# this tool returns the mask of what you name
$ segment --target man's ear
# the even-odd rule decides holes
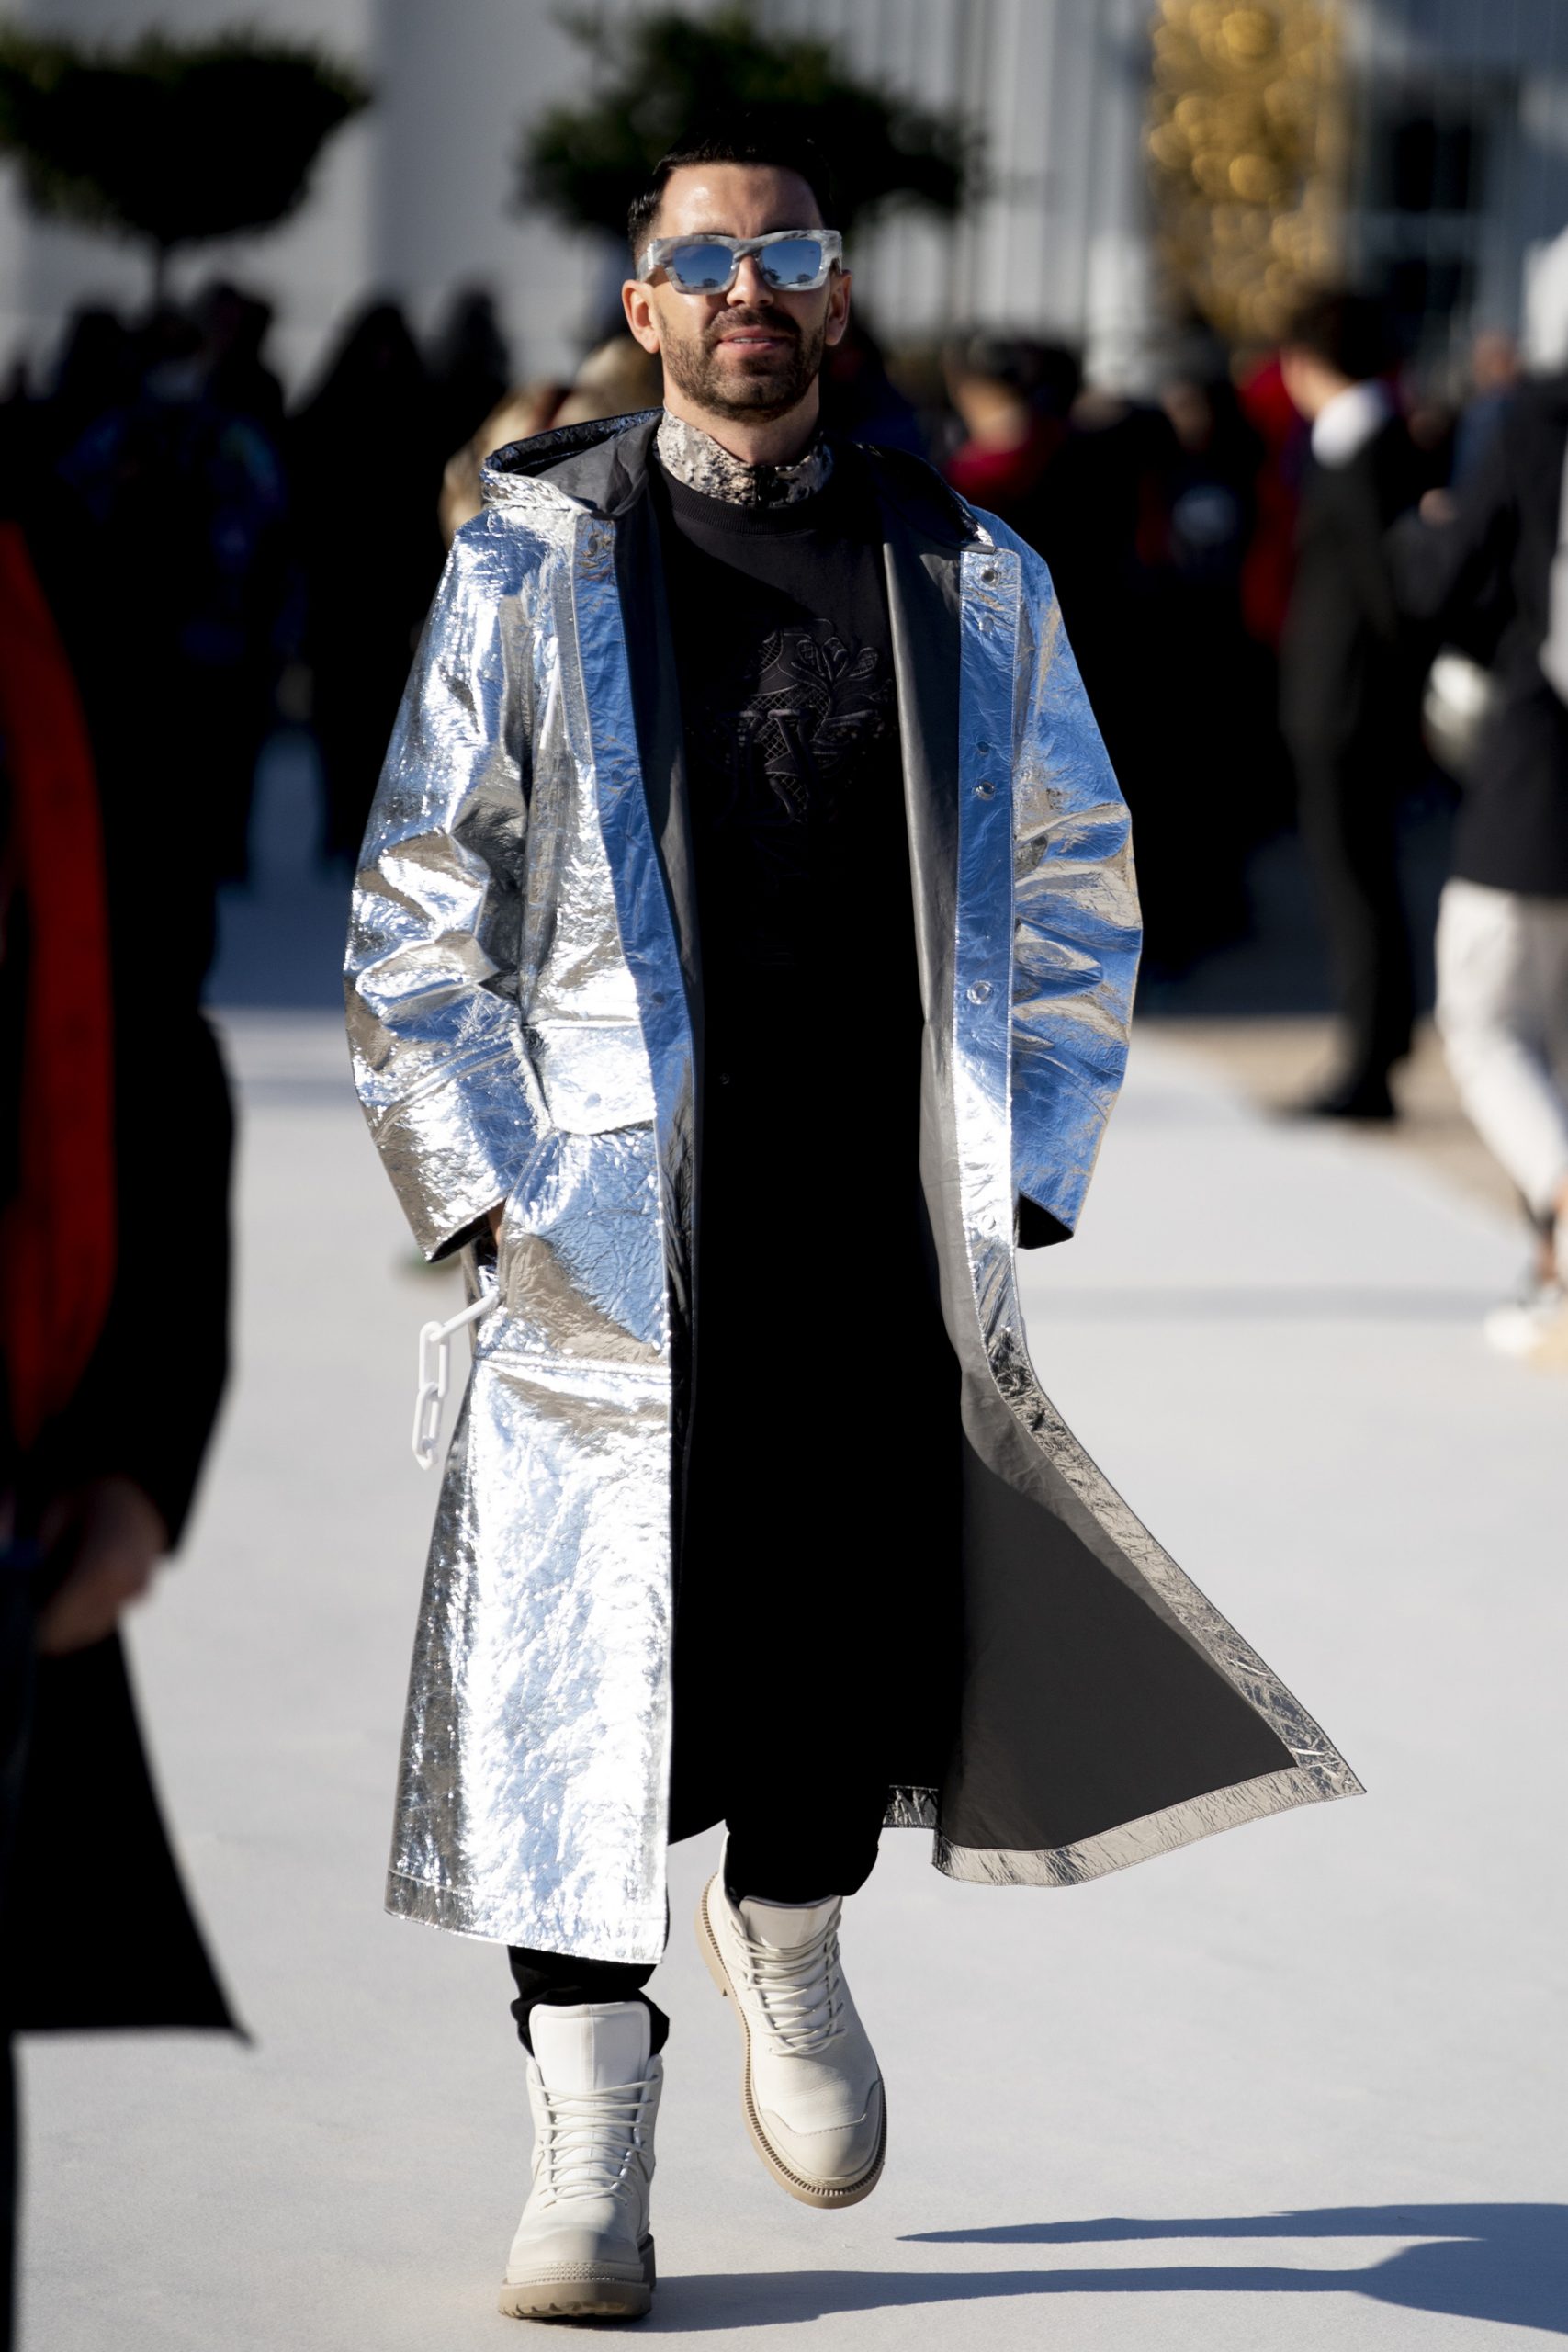
[[[629,331],[634,338],[646,352],[656,355],[661,348],[661,341],[648,287],[642,281],[628,279],[622,285],[623,306]]]
[[[852,277],[850,273],[840,267],[829,280],[829,302],[824,326],[824,341],[829,347],[835,346],[842,338],[847,327],[850,312]]]

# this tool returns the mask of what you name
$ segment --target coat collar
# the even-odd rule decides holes
[[[655,438],[662,410],[653,409],[558,429],[496,449],[480,469],[486,503],[500,507],[536,505],[541,498],[581,508],[606,520],[616,520],[637,504],[646,491]],[[923,460],[906,452],[865,447],[858,449],[870,466],[880,497],[921,537],[954,550],[987,540],[979,515]]]

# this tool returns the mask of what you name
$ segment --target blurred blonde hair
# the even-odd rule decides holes
[[[547,429],[554,420],[563,393],[558,382],[540,381],[513,389],[489,415],[473,436],[446,462],[438,508],[443,537],[449,547],[457,531],[481,510],[480,468],[491,453],[511,442],[530,438]]]
[[[649,354],[627,334],[615,336],[595,349],[582,361],[571,388],[553,421],[558,425],[582,424],[659,405],[662,391],[661,364],[657,354]]]
[[[481,510],[480,475],[482,462],[496,449],[555,427],[589,423],[659,405],[663,389],[659,356],[645,353],[629,334],[619,334],[600,345],[584,359],[564,398],[558,384],[540,382],[513,390],[446,467],[439,506],[441,527],[448,546],[458,528]]]

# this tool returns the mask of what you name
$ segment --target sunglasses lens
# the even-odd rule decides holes
[[[666,257],[664,266],[669,278],[682,292],[693,294],[724,292],[735,274],[735,257],[728,246],[715,243],[696,243],[681,246]]]
[[[818,239],[804,237],[785,239],[764,248],[759,257],[762,276],[770,285],[781,290],[815,288],[824,275],[823,249]]]

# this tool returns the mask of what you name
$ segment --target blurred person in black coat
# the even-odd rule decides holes
[[[1168,408],[1136,403],[1101,387],[1081,388],[1076,357],[1059,345],[977,334],[956,342],[946,356],[949,392],[967,435],[944,469],[963,495],[1002,517],[1046,560],[1077,659],[1133,818],[1145,923],[1145,978],[1176,977],[1245,927],[1244,858],[1259,828],[1247,794],[1269,763],[1245,728],[1257,699],[1254,665],[1239,626],[1239,562],[1251,512],[1247,493],[1255,447],[1225,389],[1184,379],[1177,406],[1187,438]],[[1210,821],[1195,829],[1190,812],[1200,793]]]
[[[254,766],[272,721],[288,585],[286,489],[280,449],[260,417],[225,405],[199,329],[180,311],[160,311],[134,338],[133,383],[61,448],[51,486],[61,511],[47,521],[48,542],[73,534],[74,559],[51,585],[58,616],[67,625],[61,599],[83,605],[89,629],[71,639],[73,657],[115,680],[95,712],[99,754],[136,771],[139,789],[163,809],[165,854],[189,873],[192,887],[209,905],[219,880],[243,876]]]
[[[15,2030],[127,2027],[231,2028],[233,2023],[186,1900],[149,1774],[117,1625],[181,1536],[223,1383],[227,1357],[229,1108],[223,1072],[197,1002],[203,910],[151,888],[146,852],[160,831],[155,809],[107,803],[71,668],[20,524],[0,521],[0,2028],[6,2074],[0,2149],[0,2229],[6,2237],[0,2343],[9,2345],[9,2247],[17,2175],[8,2039]],[[70,546],[54,544],[42,569],[80,573]],[[169,941],[194,921],[199,941],[181,953]]]
[[[281,380],[266,364],[264,353],[274,315],[272,305],[224,280],[216,280],[201,292],[193,308],[193,317],[202,339],[202,360],[208,399],[228,414],[254,419],[262,425],[276,447],[281,442],[285,403]]]
[[[137,375],[135,340],[121,320],[107,308],[86,304],[71,313],[63,331],[47,397],[39,405],[45,463],[56,462],[93,423],[135,397]]]
[[[915,406],[892,379],[882,346],[863,321],[852,317],[840,343],[826,354],[820,379],[822,409],[826,428],[851,440],[905,450],[922,458],[928,454],[925,435]]]
[[[325,774],[327,856],[350,860],[356,854],[416,641],[445,558],[436,514],[443,467],[451,450],[443,441],[443,416],[420,352],[397,305],[377,300],[350,322],[314,393],[291,421],[288,452],[306,595],[305,652],[312,678],[312,725]]]
[[[1453,493],[1433,492],[1395,534],[1396,574],[1404,609],[1443,644],[1460,649],[1489,668],[1492,688],[1469,761],[1438,924],[1438,1020],[1450,1068],[1468,1114],[1517,1187],[1538,1238],[1527,1296],[1488,1318],[1488,1338],[1506,1352],[1568,1363],[1568,373],[1518,387],[1498,413]]]
[[[1409,1051],[1415,1006],[1411,945],[1397,868],[1396,809],[1417,763],[1420,667],[1400,617],[1385,537],[1395,520],[1414,507],[1431,477],[1380,376],[1388,352],[1380,313],[1366,298],[1335,293],[1317,297],[1302,311],[1282,341],[1281,368],[1289,397],[1311,427],[1311,454],[1302,492],[1294,579],[1280,650],[1281,722],[1296,772],[1301,828],[1321,907],[1340,1021],[1339,1069],[1325,1092],[1301,1107],[1314,1115],[1378,1121],[1395,1116],[1388,1073]]]
[[[1167,919],[1176,953],[1166,959],[1179,972],[1210,950],[1246,934],[1250,920],[1246,875],[1249,855],[1278,826],[1290,800],[1288,763],[1277,728],[1277,679],[1271,655],[1249,634],[1244,620],[1243,576],[1256,527],[1263,445],[1242,410],[1221,347],[1208,336],[1194,336],[1174,356],[1160,384],[1159,401],[1174,437],[1163,486],[1168,544],[1154,621],[1151,662],[1158,664],[1171,725],[1163,751],[1168,789],[1156,806],[1167,893],[1175,902]],[[1208,813],[1201,829],[1190,822],[1193,797],[1201,793]]]
[[[513,383],[510,356],[491,294],[483,286],[461,287],[452,295],[443,320],[429,345],[429,371],[435,439],[447,454],[468,441],[505,397]]]

